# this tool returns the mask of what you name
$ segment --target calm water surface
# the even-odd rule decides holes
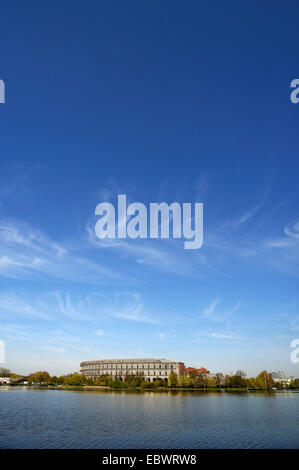
[[[71,391],[0,387],[0,448],[299,448],[299,393],[278,393],[272,396],[266,396],[258,393],[246,394],[183,392],[173,393],[147,392],[143,393]]]

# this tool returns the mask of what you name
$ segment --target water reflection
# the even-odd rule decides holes
[[[0,447],[5,448],[299,448],[299,432],[297,424],[299,417],[299,393],[279,393],[268,395],[259,392],[249,393],[235,393],[184,391],[153,391],[93,390],[83,391],[58,389],[54,390],[0,387]]]

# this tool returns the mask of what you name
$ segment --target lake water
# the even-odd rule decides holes
[[[299,393],[278,393],[272,396],[267,396],[257,393],[242,394],[238,393],[162,392],[146,392],[142,393],[48,390],[0,387],[0,448],[172,448],[299,448]]]

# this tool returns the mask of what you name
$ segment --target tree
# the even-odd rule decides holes
[[[193,386],[195,385],[199,374],[198,373],[198,372],[195,368],[193,371],[192,369],[189,373],[190,385]]]
[[[180,375],[178,379],[178,383],[179,387],[186,388],[190,387],[190,380],[189,376],[185,375]]]
[[[212,377],[208,377],[210,378],[207,378],[207,387],[210,388],[214,388],[216,387],[216,383],[214,379]]]
[[[215,377],[215,381],[216,387],[220,388],[224,383],[224,375],[221,373],[216,373]]]
[[[127,375],[124,380],[125,383],[130,387],[137,387],[141,386],[142,383],[144,379],[142,376],[138,375]]]
[[[246,379],[247,375],[244,371],[240,370],[237,370],[235,374],[236,376],[240,376],[242,379]]]
[[[64,385],[65,383],[65,376],[59,376],[57,379],[56,383],[59,385]]]
[[[144,389],[153,389],[155,388],[155,384],[154,382],[144,381],[143,381],[141,385],[141,388]]]
[[[284,384],[282,382],[278,381],[276,382],[275,383],[275,388],[279,390],[283,390],[284,388]]]
[[[113,379],[108,375],[107,374],[102,376],[101,376],[96,379],[94,383],[98,386],[108,386],[109,382]]]
[[[10,376],[10,385],[14,385],[15,382],[23,377],[23,376],[13,373],[11,373]]]
[[[205,388],[206,384],[206,380],[205,376],[201,373],[199,373],[196,378],[195,380],[195,384],[194,384],[196,388]]]
[[[248,379],[247,380],[247,387],[250,389],[256,389],[254,390],[261,388],[261,386],[259,384],[257,379],[253,377]]]
[[[6,378],[10,377],[11,373],[10,369],[6,368],[2,368],[1,366],[0,371],[0,377],[8,377]]]
[[[273,387],[274,383],[274,381],[272,377],[272,374],[267,372],[266,369],[259,374],[257,378],[263,383],[263,387],[261,387],[267,391],[271,391]]]
[[[89,377],[84,378],[86,379],[86,383],[87,385],[91,385],[91,386],[95,385],[95,380]]]
[[[28,377],[28,382],[31,383],[37,383],[40,385],[44,384],[48,384],[50,381],[50,376],[48,372],[44,371],[40,371],[32,374]]]
[[[176,373],[175,372],[171,372],[169,376],[168,381],[170,387],[176,387],[178,384],[178,377]]]
[[[112,379],[108,383],[109,387],[116,388],[123,388],[128,386],[126,382],[122,381],[120,378],[116,377]]]
[[[234,376],[229,376],[226,382],[226,386],[229,388],[247,388],[247,381],[240,376],[238,375],[232,375]]]
[[[85,384],[86,382],[86,378],[82,375],[80,373],[76,373],[76,372],[74,373],[69,375],[65,377],[65,384],[68,385],[77,386],[81,386]]]
[[[157,379],[156,379],[154,383],[153,381],[155,388],[162,387],[166,387],[167,385],[166,381],[164,379],[161,378]]]

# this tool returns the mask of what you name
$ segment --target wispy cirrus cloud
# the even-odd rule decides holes
[[[200,175],[195,181],[193,185],[195,192],[196,196],[196,200],[199,202],[205,202],[205,201],[207,197],[208,189],[210,188],[211,184],[211,179],[212,175],[211,172],[207,171],[203,171]]]
[[[9,315],[13,314],[17,314],[20,316],[47,320],[52,319],[48,312],[46,312],[42,305],[35,304],[35,305],[28,303],[28,301],[23,299],[19,296],[12,292],[6,292],[0,294],[0,316],[4,314]]]
[[[237,340],[241,339],[241,337],[234,335],[223,333],[215,332],[213,332],[208,335],[212,338],[219,339],[230,339]]]
[[[122,278],[120,273],[99,262],[95,262],[90,254],[79,246],[75,244],[60,243],[56,241],[22,221],[12,219],[0,221],[0,276],[11,278],[32,279],[38,279],[47,277],[100,284],[100,283],[119,282]],[[82,257],[82,251],[86,253]]]
[[[259,269],[261,265],[266,269],[276,269],[296,274],[295,264],[292,260],[292,254],[298,255],[297,243],[292,240],[287,228],[284,233],[284,237],[273,238],[272,225],[268,235],[263,226],[264,217],[270,217],[272,213],[280,210],[289,199],[290,195],[273,207],[269,206],[269,195],[272,185],[273,173],[270,173],[265,181],[260,199],[253,205],[233,218],[227,218],[224,222],[209,226],[204,221],[204,241],[203,246],[200,250],[190,253],[183,249],[181,240],[155,240],[105,239],[99,240],[95,235],[94,227],[96,222],[95,217],[89,220],[86,227],[89,242],[100,251],[110,250],[113,255],[118,253],[121,259],[133,261],[130,269],[138,271],[138,264],[143,271],[145,266],[157,270],[189,277],[229,276],[233,269],[232,265],[234,261],[252,265]],[[193,185],[194,191],[202,198],[206,197],[207,191],[211,183],[210,172],[203,172]],[[117,191],[111,192],[104,188],[102,195],[115,202],[117,197]]]
[[[78,366],[83,357],[101,357],[100,347],[110,348],[109,343],[106,339],[108,332],[112,342],[119,341],[122,336],[129,337],[134,331],[137,324],[143,325],[143,332],[147,323],[150,329],[159,322],[153,317],[137,292],[116,292],[110,293],[98,291],[83,295],[60,291],[48,292],[29,292],[20,293],[2,292],[0,296],[0,336],[5,342],[11,355],[16,355],[18,350],[25,350],[38,351],[54,361],[55,356],[64,352],[72,363],[77,361]]]
[[[232,231],[239,229],[242,225],[246,223],[251,219],[264,207],[267,202],[269,194],[271,190],[272,182],[274,175],[272,171],[268,176],[267,180],[266,180],[264,188],[262,197],[260,201],[252,207],[246,211],[236,220],[231,223],[231,227],[230,227]]]
[[[235,222],[234,222],[232,226],[233,230],[237,229],[238,228],[243,224],[249,220],[264,206],[265,202],[265,200],[263,200],[263,201],[252,208],[246,212]]]
[[[0,183],[0,212],[3,207],[5,202],[8,200],[20,200],[29,193],[30,193],[31,189],[30,185],[28,184],[30,179],[36,174],[37,174],[43,165],[40,163],[31,163],[27,164],[19,162],[7,162],[3,164],[1,162],[1,175],[2,177]]]
[[[230,267],[234,261],[249,264],[254,267],[265,270],[269,269],[287,273],[298,276],[299,250],[299,224],[297,220],[281,228],[281,235],[276,236],[272,236],[253,234],[243,234],[243,236],[232,236],[232,233],[224,227],[220,227],[207,233],[205,237],[205,245],[208,252],[207,256],[211,265],[221,274],[229,273]]]
[[[200,331],[193,340],[193,342],[201,342],[204,340],[202,339],[211,340],[221,340],[234,341],[247,339],[249,338],[244,338],[230,331]]]
[[[117,292],[109,293],[97,291],[84,296],[79,296],[73,295],[67,292],[54,291],[54,292],[30,294],[30,300],[26,294],[21,295],[17,295],[11,292],[5,292],[0,295],[0,318],[10,318],[10,316],[32,319],[36,319],[54,322],[59,321],[69,320],[77,322],[85,322],[94,326],[99,325],[102,319],[113,318],[130,321],[131,322],[155,323],[158,321],[149,312],[141,298],[140,294],[133,292]],[[103,330],[98,329],[99,334],[104,334]]]
[[[298,275],[299,250],[298,221],[288,224],[282,231],[281,236],[271,236],[254,234],[241,236],[234,233],[227,227],[222,226],[205,229],[204,244],[200,250],[191,253],[184,250],[180,240],[163,240],[97,239],[94,230],[94,220],[90,220],[87,226],[88,238],[65,242],[54,240],[46,234],[21,221],[13,219],[0,220],[0,276],[15,279],[38,279],[55,278],[85,283],[102,284],[127,282],[131,279],[142,283],[139,274],[146,267],[159,271],[187,277],[208,277],[212,275],[228,276],[233,262],[249,263],[263,269],[272,268]]]
[[[66,353],[67,351],[67,350],[61,347],[48,345],[46,346],[41,346],[37,348],[36,349],[40,351],[52,353]]]
[[[95,334],[98,336],[104,336],[108,334],[103,330],[99,329],[97,330],[96,330]]]
[[[29,341],[32,335],[32,329],[27,326],[22,325],[13,323],[2,323],[1,321],[0,326],[0,331],[1,337],[10,338],[18,340]]]
[[[101,309],[104,314],[111,317],[123,320],[127,320],[131,322],[152,323],[156,323],[157,319],[151,314],[145,306],[143,302],[139,293],[133,292],[134,293],[126,292],[115,292],[107,295],[100,295],[101,299]],[[97,294],[95,294],[90,297],[97,299]]]
[[[207,307],[206,307],[202,313],[202,317],[207,318],[209,318],[214,315],[214,314],[216,307],[219,303],[219,299],[214,299],[211,304]]]
[[[215,299],[205,308],[201,314],[201,318],[208,320],[219,322],[226,322],[235,312],[239,310],[241,306],[241,302],[239,301],[231,308],[227,310],[220,310],[220,311],[216,308],[218,307],[220,303],[220,299]]]
[[[96,237],[94,229],[95,223],[93,219],[88,222],[86,228],[90,243],[95,247],[102,250],[111,250],[111,252],[117,252],[121,253],[123,258],[134,260],[135,265],[151,267],[163,271],[186,276],[196,275],[197,268],[194,262],[190,261],[190,254],[186,253],[183,248],[183,242],[180,240],[166,239],[168,240],[132,239],[100,239]]]
[[[174,334],[174,330],[168,330],[170,331],[159,332],[155,334],[162,340],[164,340],[168,337],[173,335]]]

